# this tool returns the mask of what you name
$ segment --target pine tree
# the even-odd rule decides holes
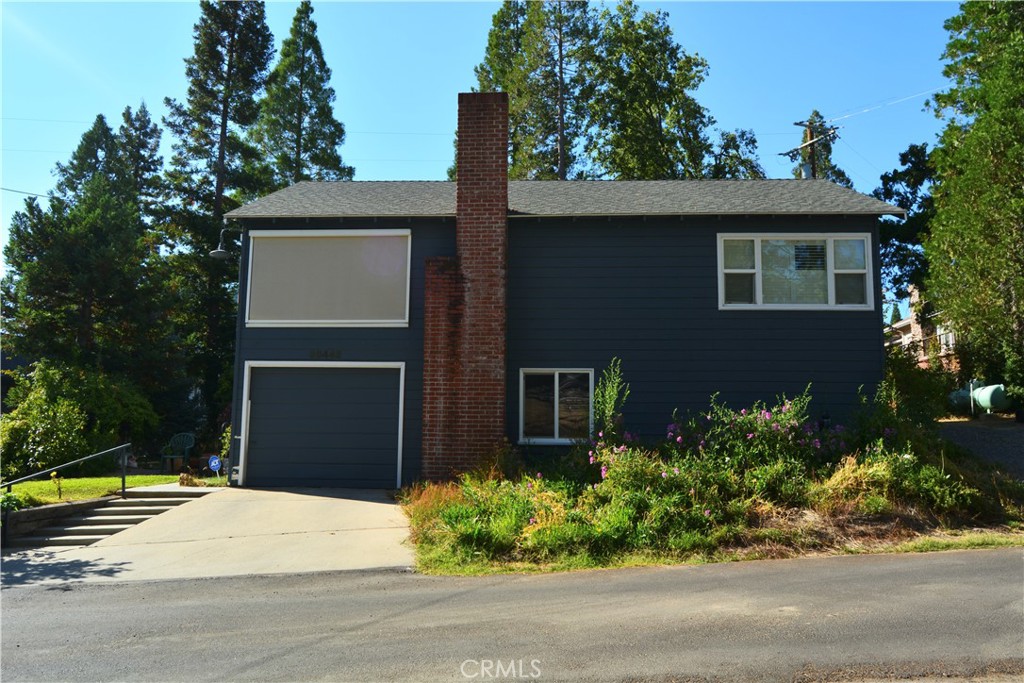
[[[194,379],[201,394],[207,428],[215,425],[221,406],[229,401],[237,266],[207,257],[210,249],[217,244],[224,214],[239,205],[241,199],[267,191],[267,178],[257,171],[260,152],[247,141],[247,132],[259,116],[258,99],[264,86],[273,48],[263,2],[200,2],[200,17],[194,28],[194,54],[185,60],[189,85],[186,103],[164,100],[170,112],[164,122],[176,139],[168,180],[171,202],[167,237],[173,248],[170,260],[173,273],[172,287],[181,299],[175,315],[189,359],[188,372]]]
[[[304,180],[350,180],[354,174],[354,169],[344,164],[338,150],[345,140],[344,125],[334,117],[333,104],[336,97],[334,89],[330,86],[331,71],[325,62],[315,23],[312,18],[313,8],[309,0],[303,0],[295,15],[289,37],[283,41],[279,61],[269,75],[258,121],[252,132],[252,138],[272,163],[275,184],[279,187]]]
[[[586,67],[591,58],[596,28],[594,13],[586,2],[506,0],[493,18],[483,62],[475,68],[479,91],[503,91],[509,93],[510,145],[509,176],[513,179],[564,179],[586,175],[586,162],[580,156],[588,118],[586,106],[590,90]]]
[[[173,386],[175,369],[180,364],[167,323],[167,302],[159,253],[152,251],[150,232],[143,218],[139,190],[127,149],[132,142],[111,130],[103,116],[98,116],[68,161],[56,166],[57,186],[49,195],[46,210],[32,197],[12,219],[9,241],[4,251],[8,267],[2,284],[4,300],[3,324],[7,348],[31,361],[47,360],[70,370],[109,378],[131,394],[137,387],[167,410],[167,388]]]
[[[138,197],[143,215],[152,221],[158,211],[164,194],[163,160],[159,153],[162,134],[158,125],[152,121],[145,103],[141,103],[134,113],[130,107],[126,107],[122,114],[122,123],[118,131],[120,152],[134,185],[134,193]]]

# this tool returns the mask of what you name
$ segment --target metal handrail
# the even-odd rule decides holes
[[[121,470],[121,498],[125,499],[127,462],[132,443],[127,443],[116,447],[75,460],[10,481],[0,483],[0,488],[5,488],[9,494],[12,490],[13,485],[56,471],[60,469],[119,451],[123,451],[120,458]],[[3,514],[2,540],[6,544],[8,510],[4,509]]]

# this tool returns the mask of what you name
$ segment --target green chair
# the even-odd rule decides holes
[[[191,433],[179,433],[174,435],[166,446],[162,449],[161,464],[161,472],[165,470],[171,473],[175,472],[175,460],[180,459],[182,463],[181,467],[187,466],[191,452],[195,444],[195,436]]]

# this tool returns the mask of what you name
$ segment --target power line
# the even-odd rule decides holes
[[[47,196],[42,194],[24,191],[9,188],[1,187],[0,186],[0,190],[15,193],[27,195],[41,198]]]
[[[825,123],[830,123],[846,119],[872,111],[897,104],[925,95],[933,93],[941,89],[946,86],[940,86],[934,88],[898,98],[890,101],[884,101],[880,104],[872,105],[857,111],[826,120]]]

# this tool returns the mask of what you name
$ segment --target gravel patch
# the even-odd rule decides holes
[[[984,415],[979,418],[967,421],[948,421],[940,423],[940,434],[948,440],[969,450],[975,455],[1000,467],[1007,473],[1024,481],[1024,423],[1016,422],[1012,416],[1006,417],[999,415]]]

